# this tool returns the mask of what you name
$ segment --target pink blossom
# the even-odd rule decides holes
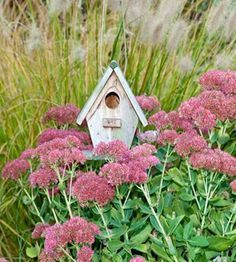
[[[83,246],[77,253],[77,262],[91,262],[92,260],[92,259],[94,252],[91,248],[87,246]]]
[[[133,163],[135,162],[138,167],[143,170],[146,170],[158,164],[159,162],[158,158],[152,155],[152,154],[156,152],[156,150],[155,146],[148,144],[141,144],[143,145],[136,146],[132,148],[130,152],[130,156],[129,161],[131,161]]]
[[[194,152],[197,152],[202,150],[206,148],[207,147],[207,143],[204,138],[200,137],[202,136],[197,135],[197,133],[193,131],[188,131],[190,132],[186,132],[179,135],[175,142],[176,142],[175,150],[180,156],[184,157]]]
[[[228,71],[216,70],[212,70],[203,74],[200,78],[200,83],[206,91],[207,90],[219,90],[225,93],[226,94],[236,94],[236,71]]]
[[[46,223],[39,223],[41,224],[37,224],[34,229],[32,233],[32,237],[33,239],[37,239],[43,236],[45,229],[49,227],[50,225]]]
[[[146,261],[144,257],[141,256],[137,256],[132,258],[131,257],[130,262],[145,262]]]
[[[146,111],[150,112],[159,108],[160,107],[160,103],[157,99],[156,97],[152,96],[140,95],[142,96],[136,96],[136,98],[141,108]]]
[[[216,126],[216,116],[209,111],[209,110],[202,107],[200,107],[196,109],[192,116],[192,119],[194,123],[199,129],[204,130],[209,130]]]
[[[24,159],[30,159],[34,157],[35,153],[35,149],[31,148],[29,149],[28,149],[22,152],[19,158]]]
[[[163,130],[165,131],[161,132],[157,140],[157,143],[161,145],[169,144],[174,145],[176,138],[177,140],[178,134],[175,130]]]
[[[73,186],[73,194],[78,200],[82,206],[87,206],[90,201],[94,201],[98,203],[99,205],[103,206],[105,205],[114,198],[115,193],[114,189],[108,182],[107,178],[96,175],[96,173],[91,174],[91,171],[89,174],[85,173],[78,177]]]
[[[148,180],[148,177],[146,171],[143,169],[143,164],[138,163],[138,161],[132,161],[128,163],[129,171],[128,180],[127,182],[131,183],[135,183],[139,184],[144,183]],[[142,167],[140,167],[141,165]]]
[[[86,162],[86,158],[85,156],[80,149],[74,148],[70,148],[72,149],[65,149],[61,150],[57,149],[53,150],[52,151],[48,153],[47,159],[42,160],[44,161],[42,162],[46,164],[53,165],[59,165],[57,166],[64,165],[69,165],[73,163],[84,164],[85,160]],[[46,163],[45,162],[45,160],[46,160]]]
[[[61,248],[66,248],[66,244],[73,242],[76,244],[90,244],[94,243],[95,239],[95,235],[100,233],[99,229],[96,224],[91,223],[80,217],[74,217],[62,224],[55,224],[45,229],[44,232],[45,241],[44,246],[44,250],[41,255],[44,260],[42,261],[47,261],[46,258],[50,259],[53,258],[57,260],[62,256]]]
[[[180,116],[186,119],[191,119],[194,113],[201,105],[201,101],[196,97],[194,97],[182,103],[181,104],[178,111],[179,111]]]
[[[113,186],[120,185],[128,181],[129,171],[129,170],[128,166],[124,164],[114,163],[107,163],[109,164],[105,164],[101,169],[99,173],[100,176],[104,176],[107,177],[108,183],[112,185]]]
[[[193,124],[188,119],[181,117],[179,112],[173,111],[172,111],[167,114],[167,118],[169,123],[169,127],[177,131],[180,130],[188,131],[193,129]]]
[[[30,170],[30,165],[28,161],[24,159],[18,158],[17,159],[10,161],[5,165],[2,171],[2,177],[6,179],[10,179],[17,180],[22,174],[26,173],[29,168]]]
[[[201,168],[222,173],[224,173],[230,176],[235,176],[236,174],[236,158],[230,155],[230,154],[219,149],[205,149],[205,150],[198,152],[193,153],[190,157],[190,163],[193,167],[198,169]]]
[[[72,218],[63,224],[63,227],[64,229],[67,233],[69,235],[70,241],[74,241],[77,244],[85,243],[89,244],[93,244],[95,240],[95,235],[101,234],[100,233],[98,226],[92,223],[91,223],[84,219],[80,217],[74,217]]]
[[[67,124],[72,124],[76,122],[76,119],[80,111],[81,110],[71,104],[68,104],[64,106],[56,106],[51,108],[47,111],[43,117],[43,122],[45,122],[54,121],[57,125],[61,126]]]
[[[236,192],[236,180],[233,180],[230,184],[231,189],[235,192]]]
[[[60,250],[54,251],[53,250],[49,253],[48,253],[43,249],[40,254],[39,257],[39,261],[42,262],[53,262],[61,260],[65,255],[64,255],[63,251],[58,251]]]
[[[156,141],[158,134],[158,132],[153,130],[148,130],[150,131],[147,131],[143,133],[139,133],[138,136],[138,137],[142,143],[154,143]]]
[[[9,262],[7,259],[2,257],[1,259],[0,257],[0,262]]]
[[[56,138],[61,138],[63,139],[67,137],[68,136],[72,136],[76,137],[81,141],[82,145],[87,146],[85,145],[90,146],[90,148],[87,149],[90,149],[91,147],[91,143],[90,135],[86,132],[82,131],[78,131],[74,129],[67,130],[57,129],[50,128],[43,131],[40,135],[38,139],[38,143],[39,145],[52,140]],[[87,147],[83,148],[86,149],[86,148]]]
[[[52,169],[48,167],[43,167],[45,168],[40,168],[34,172],[30,174],[29,178],[29,182],[31,187],[35,187],[37,186],[41,188],[46,187],[47,187],[52,183],[56,183],[58,182],[58,178],[56,172],[52,170]]]
[[[102,142],[101,142],[97,145],[94,151],[94,154],[108,159],[112,161],[120,161],[124,158],[125,158],[128,151],[129,151],[128,147],[121,141],[119,140],[115,140],[108,143]]]
[[[206,109],[207,109],[219,119],[224,121],[224,120],[228,118],[228,114],[226,104],[226,96],[220,91],[203,91],[199,96],[200,102],[201,100],[201,105]]]
[[[150,116],[148,120],[149,124],[154,125],[155,125],[158,130],[160,129],[164,129],[169,125],[169,121],[167,116],[168,116],[166,112],[164,111],[160,111],[154,114],[155,115]]]

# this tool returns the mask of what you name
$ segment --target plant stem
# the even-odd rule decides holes
[[[45,222],[41,215],[40,214],[40,213],[32,197],[24,187],[21,180],[19,179],[20,184],[22,188],[27,196],[31,201],[36,212],[38,217],[39,217],[42,223],[46,223]]]
[[[68,201],[67,197],[66,192],[67,191],[63,190],[63,194],[66,204],[70,217],[71,219],[73,217],[72,210],[71,211],[70,201]]]
[[[111,238],[107,224],[105,219],[103,215],[102,209],[96,204],[95,205],[95,206],[98,212],[101,217],[103,224],[107,233],[108,239],[111,240]]]
[[[157,198],[157,203],[159,203],[161,195],[163,182],[164,178],[164,176],[166,168],[168,157],[172,154],[170,153],[169,155],[170,145],[169,143],[167,149],[167,150],[164,162],[162,171],[161,176],[160,186]]]
[[[125,220],[124,206],[126,205],[122,204],[120,197],[121,196],[119,192],[118,185],[116,188],[117,193],[117,197],[118,199],[121,212],[123,220]],[[128,237],[128,233],[126,231],[125,234],[125,240],[128,242],[129,241]]]
[[[190,167],[188,162],[186,159],[186,163],[188,171],[188,175],[190,183],[194,196],[196,202],[199,210],[201,211],[201,207],[199,202],[197,196],[193,183],[191,173]]]
[[[69,258],[70,258],[70,261],[75,262],[77,261],[62,247],[60,247],[60,248],[65,255]]]
[[[163,227],[159,218],[159,216],[155,211],[152,205],[150,196],[148,188],[146,184],[144,186],[142,185],[139,187],[142,191],[152,212],[153,215],[157,223],[160,228],[162,234],[168,246],[170,253],[173,254],[173,251],[171,250],[173,246],[172,239],[166,233]],[[173,255],[172,254],[174,261],[178,262],[177,256]]]
[[[54,218],[57,224],[58,223],[59,223],[55,210],[53,207],[51,207]],[[48,189],[46,189],[45,192],[48,199],[50,205],[52,206],[52,201],[51,201]]]

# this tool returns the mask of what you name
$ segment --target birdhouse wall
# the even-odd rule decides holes
[[[130,147],[132,143],[133,139],[138,123],[138,117],[131,103],[115,73],[113,72],[111,76],[108,80],[105,86],[97,98],[90,110],[86,118],[92,141],[95,147],[100,141],[109,142],[116,139],[122,140],[126,145]],[[109,96],[107,95],[112,94]]]

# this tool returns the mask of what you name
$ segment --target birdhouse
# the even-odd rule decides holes
[[[143,126],[147,126],[147,121],[143,112],[139,105],[126,80],[120,68],[116,62],[113,60],[82,110],[79,114],[77,120],[77,124],[81,125],[84,120],[86,119],[93,145],[96,146],[100,141],[109,142],[113,140],[121,140],[129,147],[131,146],[139,120]]]

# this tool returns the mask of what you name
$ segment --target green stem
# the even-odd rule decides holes
[[[31,201],[36,212],[38,217],[39,217],[42,223],[46,223],[45,222],[41,215],[40,214],[40,213],[35,203],[33,198],[24,187],[21,180],[19,179],[20,184],[22,188],[27,196]]]
[[[45,192],[48,199],[49,203],[50,204],[53,215],[56,222],[57,223],[59,223],[55,210],[52,206],[52,201],[51,201],[48,189],[46,189]]]
[[[107,224],[105,219],[103,215],[102,209],[97,205],[95,205],[96,208],[98,212],[101,217],[103,224],[107,233],[108,239],[111,240],[111,238]]]
[[[123,220],[124,221],[125,220],[125,216],[124,207],[126,205],[122,204],[120,196],[121,196],[119,192],[118,185],[116,188],[117,193],[117,197],[118,199],[121,212]],[[125,234],[125,239],[128,243],[129,240],[128,238],[128,234],[126,231]]]
[[[70,204],[70,200],[69,202],[66,194],[66,192],[67,191],[63,190],[63,194],[66,204],[70,217],[71,219],[73,216],[73,215]]]
[[[133,187],[133,185],[132,183],[129,187],[129,191],[128,191],[127,195],[123,204],[123,209],[125,207],[128,200],[130,194]]]
[[[173,251],[171,250],[173,246],[173,243],[171,237],[167,235],[163,227],[159,218],[159,216],[155,211],[152,205],[150,196],[148,188],[146,184],[144,186],[142,185],[139,187],[142,191],[152,212],[153,215],[158,225],[165,240],[168,246],[170,253],[173,254]],[[178,260],[176,256],[172,254],[174,261],[178,262]]]
[[[70,261],[75,262],[77,261],[62,247],[60,247],[60,248],[65,255],[69,258],[70,258]]]
[[[197,196],[193,183],[191,173],[190,167],[187,160],[186,159],[186,163],[188,171],[188,175],[190,183],[194,196],[196,202],[199,210],[201,211],[201,207],[199,202]]]
[[[230,224],[234,215],[235,215],[236,205],[236,201],[232,210],[232,212],[227,223],[226,228],[225,226],[224,230],[223,237],[227,231]]]
[[[167,149],[167,150],[163,166],[163,171],[162,169],[161,177],[160,186],[157,198],[157,203],[159,203],[161,195],[163,183],[164,177],[165,172],[168,159],[168,157],[172,154],[170,153],[169,155],[170,145],[169,143]]]

